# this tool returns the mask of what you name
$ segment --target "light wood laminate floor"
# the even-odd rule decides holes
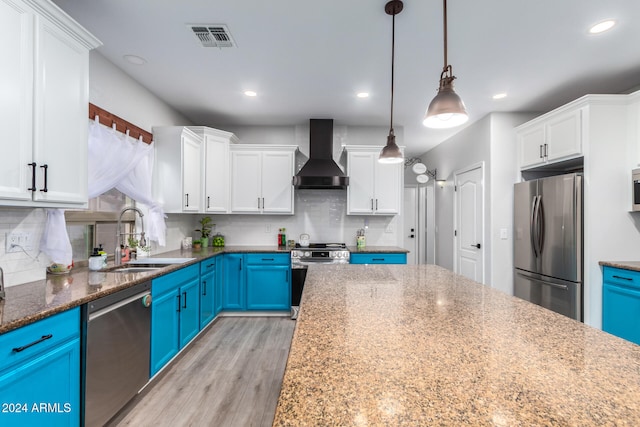
[[[289,317],[226,317],[216,321],[158,381],[134,400],[111,425],[118,426],[215,426],[219,427],[254,426],[271,426],[278,399],[295,324]]]

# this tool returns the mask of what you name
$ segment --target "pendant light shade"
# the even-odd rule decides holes
[[[381,163],[389,164],[393,164],[400,163],[404,161],[403,154],[398,146],[395,141],[395,135],[393,134],[393,130],[391,130],[389,135],[387,138],[387,143],[385,147],[381,150],[378,161]]]
[[[395,141],[395,136],[393,128],[393,112],[394,90],[394,74],[395,28],[395,15],[401,12],[403,8],[403,3],[399,0],[390,0],[385,6],[385,12],[390,15],[392,15],[392,49],[391,72],[391,100],[390,123],[390,127],[389,134],[387,138],[387,143],[380,153],[378,161],[381,163],[390,164],[402,163],[404,160],[403,154]]]
[[[446,0],[443,0],[444,36],[444,66],[440,78],[438,93],[429,105],[423,121],[424,125],[431,128],[451,128],[465,123],[468,119],[468,115],[464,103],[460,97],[455,91],[453,85],[453,80],[457,77],[453,76],[452,67],[447,62],[447,11]]]

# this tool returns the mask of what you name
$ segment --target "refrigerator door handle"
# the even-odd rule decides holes
[[[529,276],[525,276],[528,280],[553,287],[564,290],[568,290],[568,286],[566,285],[558,284],[539,279],[534,278]]]
[[[544,219],[544,213],[542,200],[542,196],[538,194],[538,204],[537,208],[538,212],[537,214],[538,228],[537,232],[538,246],[538,252],[541,256],[542,252],[544,243],[544,232],[545,228]]]
[[[531,246],[533,250],[534,254],[536,258],[538,257],[536,243],[535,231],[537,203],[537,195],[532,198],[532,204],[530,224],[530,234]]]

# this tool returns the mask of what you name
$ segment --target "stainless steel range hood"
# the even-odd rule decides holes
[[[346,189],[350,180],[342,171],[333,159],[333,119],[310,119],[310,150],[309,159],[297,174],[293,178],[293,184],[296,189]]]

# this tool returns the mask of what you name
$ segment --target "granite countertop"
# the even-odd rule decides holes
[[[356,246],[347,246],[347,249],[352,253],[408,253],[409,251],[403,248],[395,246],[366,246],[363,248],[359,248]]]
[[[640,272],[640,261],[600,261],[598,265],[613,267],[623,269]]]
[[[275,426],[347,425],[352,426],[404,425],[477,426],[566,426],[640,425],[640,347],[634,344],[520,299],[505,294],[433,265],[324,265],[309,267],[303,296],[274,421]]]
[[[61,275],[47,274],[46,279],[5,288],[6,298],[0,301],[0,334],[4,333],[52,315],[75,307],[104,296],[168,273],[223,253],[280,252],[290,252],[290,249],[280,248],[273,246],[227,246],[220,248],[210,247],[200,251],[184,250],[177,250],[165,252],[153,256],[164,258],[195,258],[184,263],[169,265],[159,270],[149,272],[129,273],[108,272],[109,268],[104,271],[91,271],[87,268],[76,268],[67,274]],[[149,257],[149,263],[153,263],[153,257]]]

